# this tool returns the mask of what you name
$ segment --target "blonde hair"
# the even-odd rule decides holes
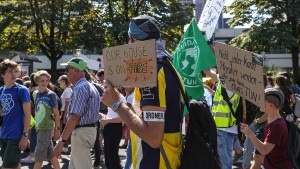
[[[46,71],[45,70],[41,70],[37,72],[36,72],[34,76],[34,80],[37,84],[39,79],[39,78],[44,75],[45,76],[49,78],[49,81],[51,79],[51,75]]]

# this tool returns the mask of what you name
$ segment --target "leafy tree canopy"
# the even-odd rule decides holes
[[[298,84],[300,84],[299,71],[299,67],[298,58],[300,43],[300,0],[246,0],[248,1],[240,0],[236,0],[224,10],[234,16],[227,22],[231,27],[243,25],[247,23],[252,23],[253,24],[250,28],[245,31],[245,33],[233,39],[230,43],[235,46],[251,51],[259,53],[265,51],[269,53],[274,49],[280,49],[285,48],[289,50],[292,55],[294,78]]]
[[[40,50],[51,60],[51,72],[55,72],[57,60],[60,59],[65,51],[71,51],[82,46],[90,52],[92,52],[96,49],[99,54],[106,47],[124,44],[128,42],[128,25],[131,18],[143,14],[151,15],[157,19],[161,24],[162,37],[167,41],[167,49],[174,50],[182,35],[184,25],[189,23],[193,15],[193,5],[182,5],[176,0],[91,0],[89,1],[83,0],[0,0],[0,49],[30,52],[35,53]]]

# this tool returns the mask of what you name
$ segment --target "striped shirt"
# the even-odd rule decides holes
[[[94,85],[88,82],[85,78],[82,78],[74,85],[73,90],[73,94],[72,94],[70,103],[68,111],[67,118],[69,118],[71,114],[75,114],[80,116],[79,120],[78,125],[82,125],[95,123],[99,118],[100,100],[100,96],[97,90],[94,86]]]

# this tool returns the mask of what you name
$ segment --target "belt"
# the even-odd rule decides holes
[[[91,124],[77,125],[76,124],[75,129],[79,128],[88,127],[95,127],[95,123],[91,123]]]

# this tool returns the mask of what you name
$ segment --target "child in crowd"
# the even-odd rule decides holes
[[[265,90],[265,108],[264,112],[268,115],[268,123],[264,130],[264,142],[260,141],[250,129],[248,125],[244,124],[241,124],[241,132],[248,136],[254,146],[261,154],[265,156],[263,164],[265,169],[282,168],[288,169],[292,169],[292,165],[288,157],[288,131],[287,126],[284,119],[280,117],[279,110],[283,106],[284,102],[284,95],[280,89],[276,88],[269,88]]]
[[[42,169],[42,163],[46,158],[49,159],[54,168],[55,169],[60,169],[58,159],[54,156],[52,138],[54,125],[55,123],[54,136],[54,140],[58,140],[60,136],[60,123],[58,106],[58,102],[56,94],[49,89],[48,88],[49,83],[52,76],[46,71],[42,70],[37,72],[34,76],[34,80],[38,86],[38,91],[35,91],[34,95],[35,109],[35,115],[36,125],[35,125],[37,132],[37,146],[35,152],[35,162],[34,169]]]

